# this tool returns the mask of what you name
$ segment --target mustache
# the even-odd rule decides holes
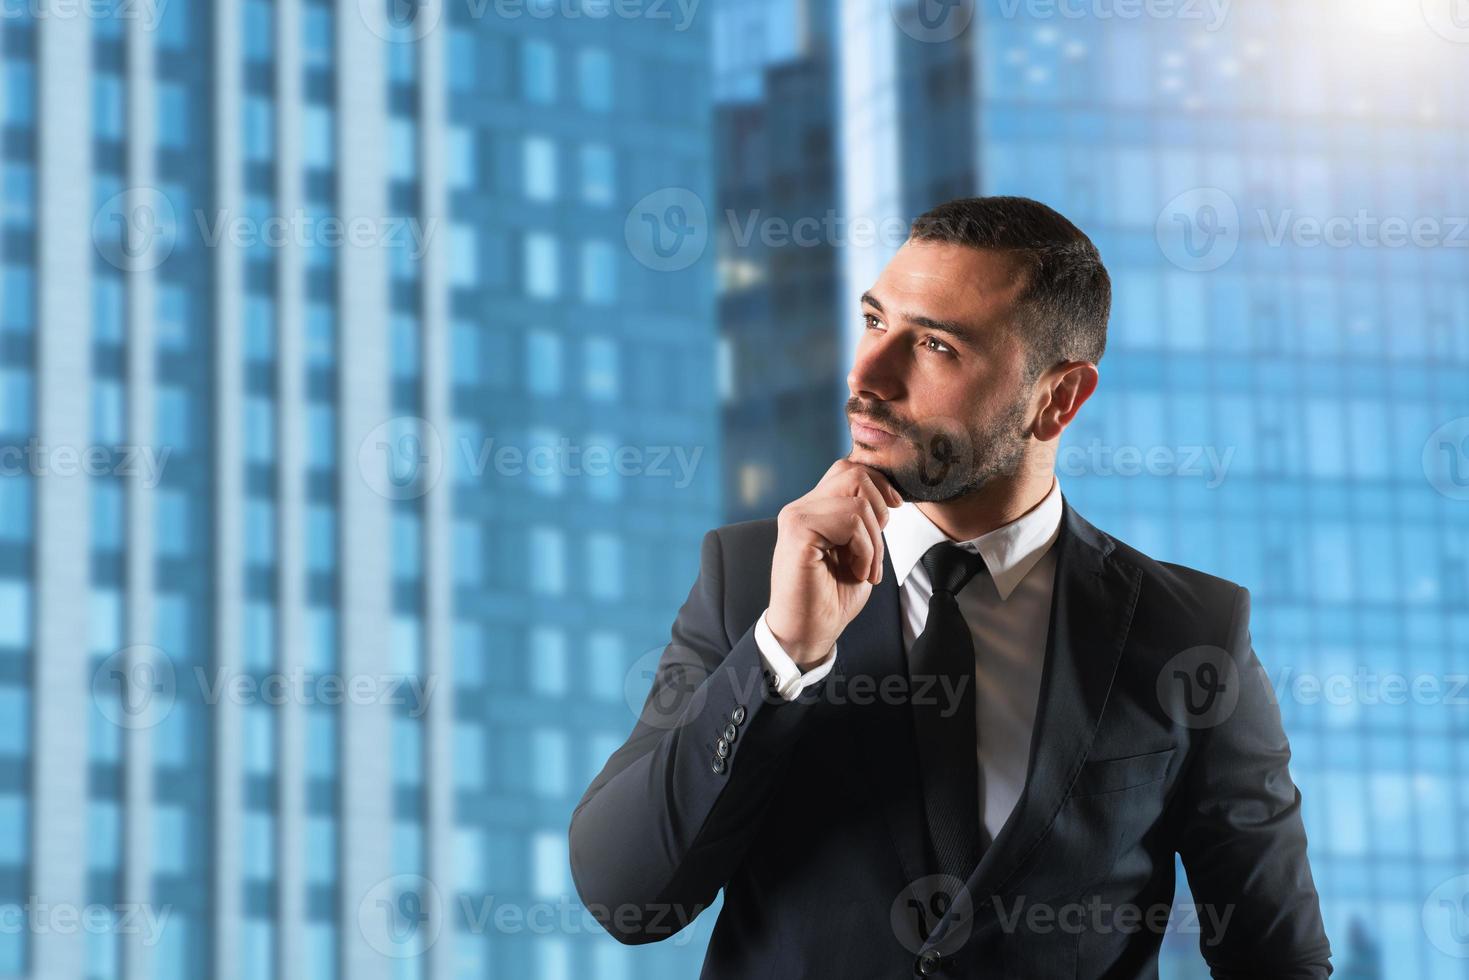
[[[855,398],[850,398],[845,406],[848,417],[857,416],[868,420],[873,424],[884,428],[898,436],[906,436],[911,429],[910,423],[898,418],[876,403],[866,404]]]

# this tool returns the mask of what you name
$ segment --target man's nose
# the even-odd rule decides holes
[[[878,400],[890,400],[900,395],[903,385],[901,367],[897,362],[895,346],[884,337],[873,339],[859,350],[847,378],[849,390],[853,396],[864,396]]]

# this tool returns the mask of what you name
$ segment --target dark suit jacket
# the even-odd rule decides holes
[[[1175,852],[1181,856],[1199,913],[1176,918],[1172,929],[1194,929],[1215,978],[1325,978],[1331,968],[1279,711],[1249,638],[1247,590],[1224,580],[1149,558],[1093,527],[1065,504],[1051,617],[1027,782],[1014,811],[959,894],[934,897],[900,629],[899,585],[888,560],[882,581],[840,638],[834,671],[795,701],[785,702],[770,689],[752,627],[767,604],[776,523],[769,519],[724,526],[704,537],[700,574],[675,622],[637,725],[584,793],[570,825],[570,858],[577,890],[590,911],[619,941],[635,945],[667,938],[725,892],[702,972],[705,978],[1155,977],[1163,922],[1175,891]]]

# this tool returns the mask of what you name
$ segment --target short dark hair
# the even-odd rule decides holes
[[[1104,352],[1111,299],[1110,278],[1093,243],[1078,227],[1053,209],[1037,201],[1013,195],[954,199],[933,208],[912,221],[909,240],[942,242],[1010,253],[1019,260],[1027,280],[1016,302],[1021,315],[1021,331],[1028,344],[1027,364],[1032,381],[1044,370],[1065,360],[1099,362]]]

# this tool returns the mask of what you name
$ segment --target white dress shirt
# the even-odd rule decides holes
[[[1017,802],[1025,782],[1045,652],[1056,565],[1054,543],[1059,534],[1062,505],[1059,482],[1053,479],[1052,489],[1040,503],[1016,520],[958,545],[983,557],[990,576],[974,576],[956,598],[972,634],[976,658],[977,727],[983,819],[992,840],[997,835]],[[933,588],[920,558],[934,545],[949,538],[910,501],[891,509],[883,537],[900,588],[905,656],[924,627]],[[778,643],[762,615],[756,625],[756,642],[765,666],[775,674],[778,693],[788,701],[826,676],[836,662],[836,646],[822,663],[803,674]]]

